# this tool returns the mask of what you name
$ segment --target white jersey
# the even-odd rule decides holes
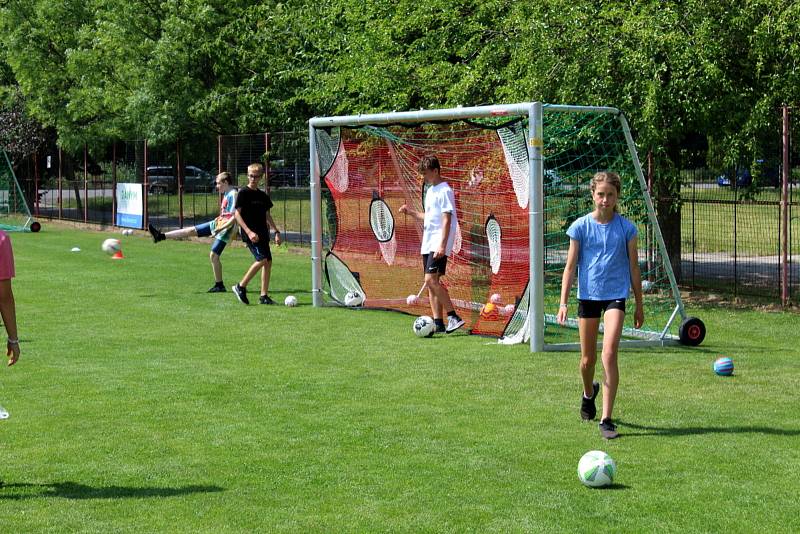
[[[449,256],[451,254],[458,226],[455,204],[454,193],[447,182],[442,182],[429,188],[425,195],[424,228],[421,249],[421,254],[426,254],[436,251],[441,246],[444,227],[443,213],[451,213],[450,228],[445,254]]]

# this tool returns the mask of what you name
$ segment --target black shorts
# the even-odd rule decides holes
[[[579,300],[577,314],[579,318],[600,318],[602,313],[610,309],[619,309],[624,313],[626,309],[626,299],[615,299],[613,300],[604,300],[600,301],[590,300]]]
[[[269,235],[259,235],[259,239],[257,243],[252,243],[246,234],[242,233],[241,236],[244,242],[252,254],[256,261],[262,261],[264,260],[271,261],[272,259],[269,241]]]
[[[447,256],[443,256],[439,258],[434,258],[434,254],[422,254],[423,266],[423,272],[426,274],[438,274],[442,276],[446,274]]]

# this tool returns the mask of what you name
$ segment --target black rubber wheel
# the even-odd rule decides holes
[[[37,221],[35,221],[31,223],[30,228],[31,232],[35,233],[40,231],[41,229],[41,224]]]
[[[706,333],[706,329],[703,321],[695,317],[688,317],[681,325],[679,329],[679,337],[682,344],[690,346],[697,346],[704,340]]]

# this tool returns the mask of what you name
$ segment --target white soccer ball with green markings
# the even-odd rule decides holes
[[[609,455],[602,451],[590,451],[583,455],[579,462],[578,469],[578,474],[579,478],[583,484],[589,487],[604,487],[612,484],[617,470],[615,462]]]
[[[121,244],[119,240],[113,238],[109,238],[104,240],[101,246],[101,249],[108,254],[114,254],[121,249]]]

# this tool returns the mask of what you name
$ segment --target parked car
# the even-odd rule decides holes
[[[176,169],[171,166],[147,166],[148,184],[148,190],[150,194],[159,193],[173,193],[177,192],[177,184]],[[184,169],[183,178],[184,192],[209,192],[214,190],[214,176],[209,172],[195,166],[187,165]]]
[[[756,161],[757,174],[756,185],[763,186],[777,187],[781,183],[778,168],[765,165],[765,161],[762,159]],[[749,187],[753,182],[753,176],[749,168],[740,167],[735,170],[735,181],[736,187]],[[729,171],[717,177],[717,184],[721,187],[727,187],[732,185],[734,172]]]

